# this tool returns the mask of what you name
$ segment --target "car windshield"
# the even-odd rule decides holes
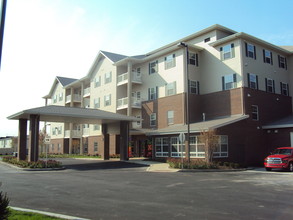
[[[292,149],[276,149],[273,153],[273,155],[291,155],[292,151]]]

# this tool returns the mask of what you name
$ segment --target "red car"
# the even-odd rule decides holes
[[[289,172],[293,172],[293,147],[279,147],[281,148],[277,148],[272,154],[265,158],[264,163],[265,169],[268,171],[270,171],[275,168],[278,169],[285,169],[291,171]]]

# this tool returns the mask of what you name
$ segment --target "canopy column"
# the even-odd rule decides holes
[[[103,141],[103,145],[104,145],[102,149],[102,159],[107,160],[109,160],[109,146],[110,142],[109,141],[108,126],[107,124],[102,124],[102,131]]]
[[[128,160],[128,154],[129,136],[129,122],[127,121],[120,121],[120,160],[123,161]]]
[[[18,138],[18,150],[17,159],[20,160],[25,160],[26,158],[27,139],[27,119],[19,119],[19,123]]]
[[[28,161],[30,162],[34,162],[38,161],[38,157],[39,139],[39,120],[40,116],[38,115],[30,115],[30,122],[29,139],[29,154]]]

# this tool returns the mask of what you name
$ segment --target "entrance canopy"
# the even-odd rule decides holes
[[[132,117],[120,114],[104,111],[96,109],[86,108],[68,107],[52,105],[48,105],[50,106],[45,106],[41,107],[24,110],[8,117],[8,119],[13,120],[26,119],[30,120],[30,115],[39,115],[39,121],[70,123],[70,122],[74,123],[83,124],[107,124],[124,121],[127,122],[136,121],[140,121],[136,117]]]
[[[19,120],[19,132],[18,139],[19,137],[18,159],[23,161],[26,157],[27,124],[28,119],[30,121],[29,142],[29,161],[38,161],[38,155],[39,121],[85,124],[102,124],[102,133],[104,144],[102,158],[109,159],[109,141],[108,124],[119,124],[120,128],[120,160],[128,160],[127,151],[129,136],[129,122],[140,120],[135,117],[131,117],[120,114],[94,109],[86,108],[68,107],[51,105],[24,110],[8,117],[11,120]]]

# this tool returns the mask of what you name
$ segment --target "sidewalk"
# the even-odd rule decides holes
[[[169,168],[169,164],[168,163],[160,162],[156,161],[144,160],[144,158],[130,158],[128,162],[127,160],[126,162],[146,165],[150,166],[147,169],[148,172],[177,172],[181,169],[177,169]]]

